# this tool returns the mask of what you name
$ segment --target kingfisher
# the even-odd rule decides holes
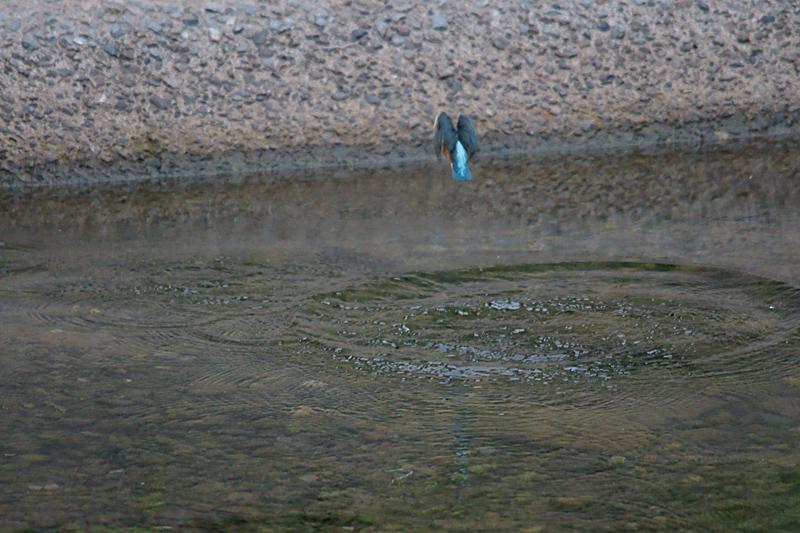
[[[434,125],[435,134],[434,143],[434,149],[437,157],[445,156],[451,165],[453,179],[460,181],[470,181],[472,177],[467,165],[468,159],[478,151],[477,140],[474,123],[468,115],[459,115],[457,126],[455,128],[449,116],[443,112],[437,116]]]

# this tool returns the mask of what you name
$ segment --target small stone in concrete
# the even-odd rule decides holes
[[[349,97],[348,93],[341,91],[337,91],[331,95],[331,98],[335,101],[341,101],[346,99]]]
[[[210,2],[206,4],[205,9],[205,10],[209,12],[217,13],[221,10],[217,4]]]
[[[219,29],[215,28],[211,27],[213,28],[209,28],[209,37],[212,42],[219,42],[221,38],[221,32]]]
[[[698,0],[697,3],[698,8],[703,11],[705,12],[709,11],[709,6],[702,0]]]
[[[687,122],[692,123],[699,122],[705,118],[703,115],[695,111],[690,111],[684,115],[684,121]]]
[[[611,37],[615,39],[623,39],[625,36],[625,30],[622,28],[618,26],[613,26],[611,29]]]
[[[252,38],[253,42],[258,46],[265,44],[268,38],[269,34],[267,30],[263,30],[254,34]]]
[[[118,25],[114,24],[109,27],[109,30],[112,37],[116,39],[121,37],[125,35],[125,30]]]
[[[150,102],[155,106],[160,109],[167,109],[170,104],[169,99],[165,98],[160,95],[155,94],[150,97]]]
[[[447,28],[448,24],[447,20],[441,14],[435,14],[430,16],[431,25],[434,30],[444,30]]]
[[[31,50],[36,50],[40,47],[37,40],[32,34],[26,34],[22,40],[22,44],[23,48]]]
[[[104,44],[103,48],[106,53],[112,56],[116,56],[117,55],[117,51],[116,44],[112,41],[106,41]]]
[[[555,24],[546,24],[543,29],[543,33],[546,35],[557,38],[560,38],[561,34],[559,27]]]
[[[353,30],[351,36],[352,40],[355,41],[359,40],[368,34],[368,31],[364,29],[360,28]]]
[[[289,31],[293,26],[295,22],[295,19],[291,17],[285,17],[279,30],[281,33]]]
[[[438,68],[438,77],[441,79],[446,79],[451,77],[455,75],[456,71],[454,66],[450,65],[440,65]]]
[[[148,50],[150,55],[153,57],[157,58],[161,58],[162,54],[160,49],[154,46],[150,46]]]
[[[557,57],[561,58],[565,58],[567,59],[575,57],[578,55],[578,51],[573,48],[568,47],[563,49],[557,49],[554,53]]]
[[[9,30],[13,31],[17,31],[20,29],[21,25],[21,20],[18,18],[14,18],[16,19],[12,19],[11,23],[9,25]]]
[[[403,101],[400,99],[396,97],[391,97],[386,101],[386,105],[391,109],[398,109],[402,107],[403,107]]]
[[[374,106],[379,106],[381,102],[380,98],[373,94],[368,93],[364,95],[364,100],[368,103]]]
[[[611,84],[615,77],[613,74],[604,74],[599,77],[601,83],[604,85]]]
[[[491,42],[495,48],[499,50],[503,50],[509,45],[508,40],[504,37],[500,36],[496,36],[491,38]]]

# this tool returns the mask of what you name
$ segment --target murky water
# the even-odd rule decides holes
[[[793,531],[800,528],[800,241],[797,180],[800,152],[773,144],[740,151],[476,166],[474,183],[455,183],[438,167],[287,183],[258,181],[199,188],[112,191],[4,199],[0,224],[0,343],[0,530],[170,527],[221,531],[650,531]]]

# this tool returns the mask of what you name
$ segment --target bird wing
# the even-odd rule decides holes
[[[469,156],[471,156],[478,151],[477,138],[474,123],[469,115],[460,115],[458,121],[457,130],[458,138],[466,150]]]
[[[437,156],[444,154],[449,157],[450,153],[454,150],[458,137],[455,129],[449,116],[444,113],[440,113],[437,117],[434,126],[435,131],[434,146],[434,150]]]

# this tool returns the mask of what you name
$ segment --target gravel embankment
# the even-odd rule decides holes
[[[500,157],[509,153],[701,140],[721,141],[756,136],[795,135],[800,128],[800,39],[793,30],[800,27],[800,5],[789,1],[752,1],[636,0],[612,3],[600,0],[458,2],[343,0],[256,2],[188,2],[100,0],[41,0],[0,3],[0,184],[4,187],[32,184],[93,184],[121,179],[188,178],[222,173],[267,172],[284,169],[400,164],[433,158],[428,143],[432,121],[438,111],[473,113],[483,140],[483,157]]]

